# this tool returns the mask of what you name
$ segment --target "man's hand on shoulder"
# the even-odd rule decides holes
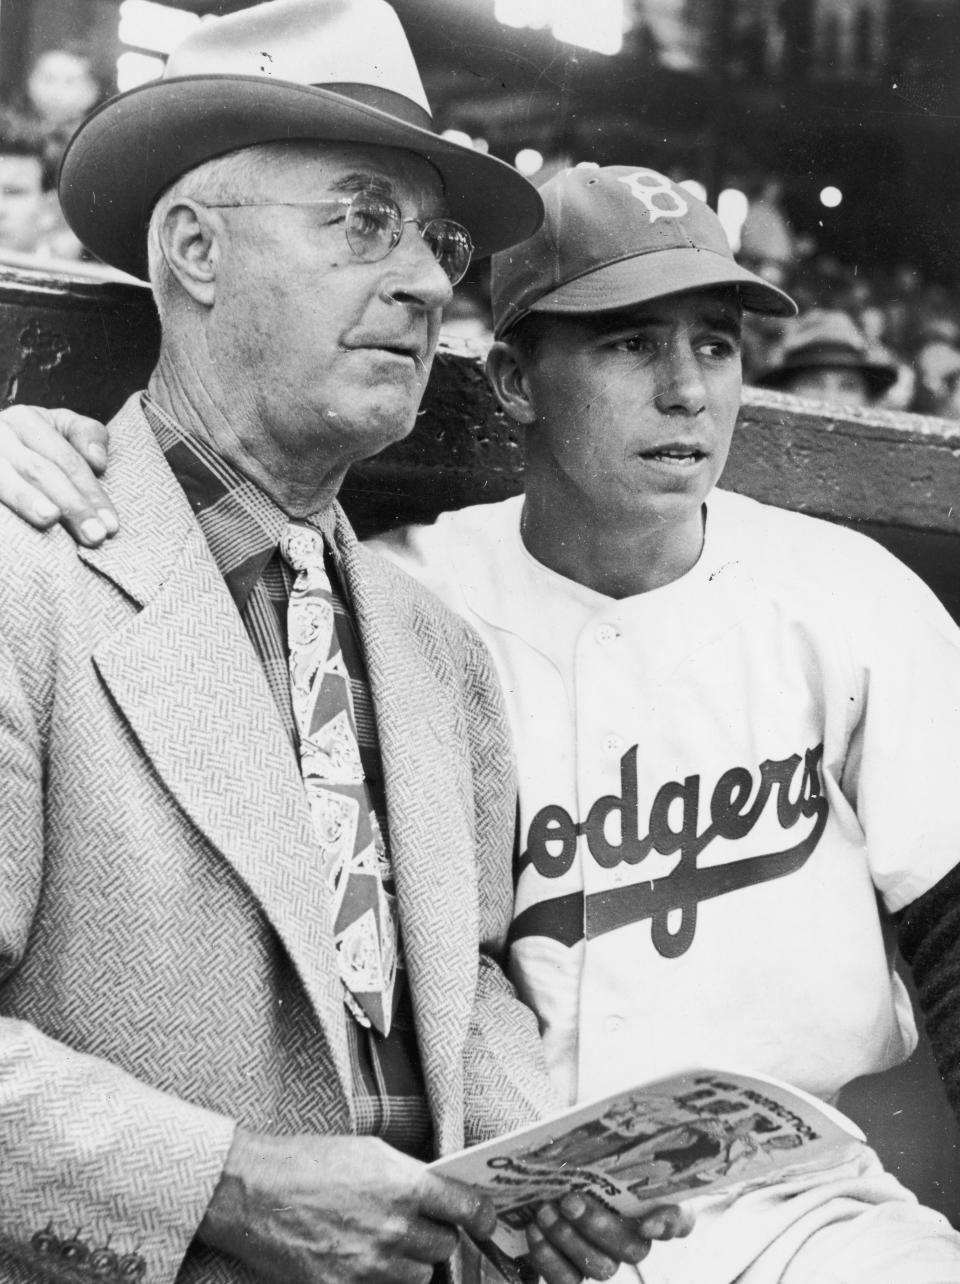
[[[429,1173],[425,1166],[372,1137],[332,1136],[264,1136],[240,1128],[197,1238],[207,1245],[243,1261],[265,1280],[283,1284],[384,1284],[428,1284],[435,1264],[448,1260],[458,1245],[458,1227],[478,1239],[490,1235],[496,1220],[491,1204],[470,1187]]]
[[[15,405],[0,412],[0,503],[38,529],[47,529],[59,520],[77,542],[94,548],[118,530],[117,516],[105,491],[97,479],[106,466],[107,429],[97,421],[61,408],[54,410]]]

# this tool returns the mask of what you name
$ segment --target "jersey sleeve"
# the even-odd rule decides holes
[[[960,859],[960,828],[955,810],[960,799],[957,782],[960,759],[960,631],[925,584],[882,548],[872,544],[855,568],[857,580],[841,607],[842,626],[849,636],[853,679],[849,699],[859,703],[841,783],[862,824],[872,876],[888,910],[898,912],[943,879]]]

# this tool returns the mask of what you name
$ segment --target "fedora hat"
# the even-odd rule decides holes
[[[871,352],[865,337],[851,317],[839,309],[813,309],[799,318],[782,343],[778,360],[752,380],[755,386],[777,389],[783,389],[797,373],[820,369],[853,369],[862,372],[870,396],[875,399],[891,388],[898,378],[898,370],[893,362]]]
[[[380,145],[405,149],[426,158],[441,175],[451,217],[468,227],[480,257],[530,236],[542,220],[542,204],[534,187],[507,163],[440,137],[435,131],[421,80],[397,15],[384,0],[271,0],[201,25],[171,53],[163,77],[112,98],[85,120],[67,146],[60,173],[60,199],[68,222],[81,241],[103,261],[141,278],[146,276],[146,231],[151,210],[164,190],[185,173],[211,159],[255,144],[303,140]]]

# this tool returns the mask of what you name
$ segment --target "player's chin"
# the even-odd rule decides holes
[[[699,512],[701,506],[716,483],[718,474],[714,469],[703,469],[692,475],[687,475],[681,478],[647,479],[647,483],[637,494],[637,504],[649,513],[655,513],[662,519],[673,522],[681,522],[692,517]]]

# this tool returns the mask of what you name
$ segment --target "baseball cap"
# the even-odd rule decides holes
[[[560,172],[539,189],[546,210],[543,224],[531,238],[493,256],[492,264],[492,303],[495,337],[500,339],[527,313],[586,314],[617,309],[683,291],[728,285],[738,286],[744,309],[776,316],[794,316],[798,309],[788,294],[736,263],[719,218],[707,205],[657,171],[645,167],[619,166],[580,166]]]

